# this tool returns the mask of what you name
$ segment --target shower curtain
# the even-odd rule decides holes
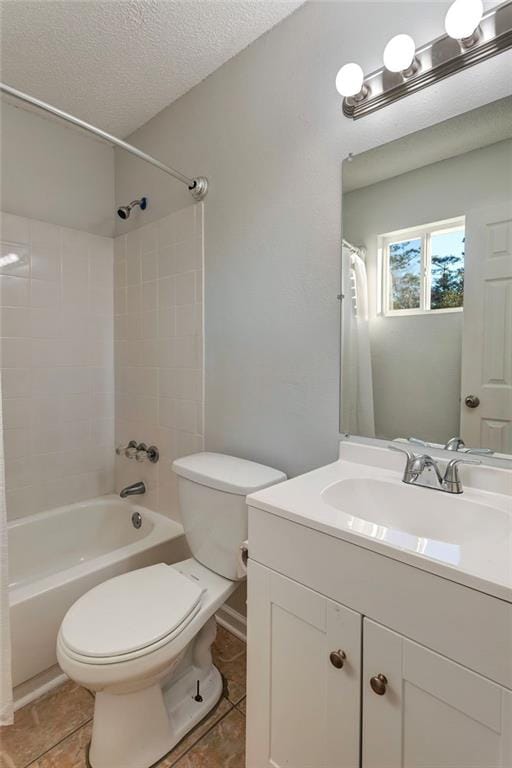
[[[11,662],[8,581],[8,561],[5,486],[5,468],[3,438],[3,429],[1,379],[0,377],[0,725],[8,725],[13,723],[13,710]]]
[[[345,284],[344,291],[345,295],[343,317],[342,388],[342,428],[351,434],[375,437],[375,429],[371,354],[368,317],[368,288],[366,268],[364,260],[354,248],[343,245],[343,273],[349,277],[349,282]]]

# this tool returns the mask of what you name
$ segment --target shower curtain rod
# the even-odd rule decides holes
[[[204,199],[208,190],[208,180],[204,177],[190,178],[176,170],[164,164],[157,159],[128,143],[91,124],[84,121],[62,110],[6,84],[0,82],[0,91],[36,107],[85,130],[141,159],[173,177],[187,186],[193,198],[198,201]]]

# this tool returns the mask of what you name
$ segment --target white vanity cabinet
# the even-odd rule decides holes
[[[362,617],[357,613],[285,577],[251,561],[248,570],[248,603],[251,607],[248,642],[250,651],[249,686],[251,691],[248,738],[247,768],[358,768],[360,748],[361,643]]]
[[[512,764],[512,692],[368,619],[363,620],[363,651],[362,768],[481,768],[510,768]]]
[[[248,622],[247,768],[512,768],[512,605],[285,519],[258,509],[249,509]]]

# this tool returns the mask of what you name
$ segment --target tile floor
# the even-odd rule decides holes
[[[0,768],[86,768],[86,749],[90,740],[93,710],[93,696],[87,691],[70,681],[17,712],[14,725],[0,729]],[[245,680],[246,664],[245,643],[219,626],[214,647],[214,661],[226,680],[225,694],[215,709],[167,755],[157,764],[158,768],[245,768]]]

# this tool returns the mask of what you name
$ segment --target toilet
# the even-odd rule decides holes
[[[240,564],[240,546],[247,537],[247,518],[246,495],[287,479],[282,472],[256,463],[225,455],[204,452],[175,460],[172,468],[177,475],[180,513],[192,557],[173,565],[159,563],[115,577],[97,586],[77,600],[64,617],[57,639],[57,657],[62,669],[72,680],[96,693],[89,761],[93,768],[148,768],[174,747],[194,725],[204,718],[221,697],[223,685],[221,675],[212,662],[211,647],[216,635],[215,614],[244,576]]]

